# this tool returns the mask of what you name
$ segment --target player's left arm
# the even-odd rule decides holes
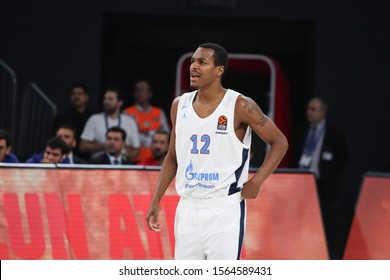
[[[252,199],[256,198],[264,181],[271,175],[278,166],[286,153],[288,148],[288,143],[286,137],[269,117],[264,114],[259,105],[250,98],[242,96],[240,96],[237,100],[235,109],[237,121],[242,125],[249,125],[256,134],[265,142],[271,146],[267,153],[263,162],[253,177],[244,184],[242,191],[242,196],[247,199]]]

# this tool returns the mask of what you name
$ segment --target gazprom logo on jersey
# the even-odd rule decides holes
[[[207,173],[209,172],[195,172],[193,171],[193,167],[192,160],[190,160],[190,162],[185,171],[185,176],[187,180],[209,181],[218,181],[219,179],[219,173],[215,172]]]

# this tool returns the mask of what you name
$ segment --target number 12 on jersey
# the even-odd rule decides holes
[[[210,142],[210,136],[205,134],[200,137],[200,141],[204,143],[203,144],[200,150],[200,152],[199,153],[198,146],[198,135],[193,134],[190,139],[193,143],[191,151],[192,154],[209,154],[210,152],[208,148],[209,148]]]

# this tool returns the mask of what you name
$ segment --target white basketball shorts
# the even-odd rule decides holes
[[[175,236],[175,259],[180,260],[203,260],[207,259],[216,260],[235,260],[240,259],[245,229],[246,217],[246,203],[239,192],[226,197],[209,199],[193,199],[185,197],[181,198],[176,209],[174,230]]]

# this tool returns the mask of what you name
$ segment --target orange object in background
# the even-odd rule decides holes
[[[0,259],[173,259],[174,249],[173,225],[176,206],[179,199],[172,183],[168,189],[161,203],[160,219],[164,226],[160,234],[148,230],[145,218],[156,182],[159,174],[159,170],[130,169],[126,167],[119,169],[104,169],[94,166],[90,169],[64,168],[25,168],[20,163],[20,167],[8,168],[0,168]],[[328,257],[315,186],[314,178],[311,174],[295,173],[274,173],[265,183],[257,200],[247,200],[247,222],[242,259],[327,259]]]

